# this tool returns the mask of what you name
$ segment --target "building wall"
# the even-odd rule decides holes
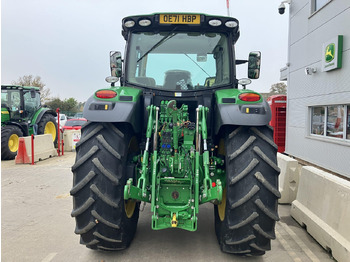
[[[311,134],[311,106],[339,105],[346,104],[350,105],[350,0],[331,0],[324,7],[313,13],[312,9],[314,0],[292,0],[290,6],[289,50],[288,73],[288,85],[286,153],[317,165],[350,178],[350,139],[336,139],[329,137],[316,136]],[[339,35],[343,35],[342,68],[322,73],[322,60],[324,56],[323,44]],[[306,76],[305,67],[316,68],[317,72]]]

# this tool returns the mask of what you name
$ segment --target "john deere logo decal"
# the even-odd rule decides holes
[[[325,56],[325,60],[328,64],[330,62],[334,59],[335,53],[335,45],[336,44],[332,43],[330,44],[326,47]]]
[[[343,41],[343,35],[338,35],[327,41],[322,44],[322,49],[320,49],[320,51],[322,50],[322,72],[325,72],[330,71],[336,69],[340,69],[342,66]]]

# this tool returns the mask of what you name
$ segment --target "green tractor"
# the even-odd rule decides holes
[[[275,222],[279,219],[277,211],[277,201],[280,196],[278,185],[277,147],[273,141],[273,130],[268,124],[271,117],[270,107],[260,94],[244,88],[252,81],[248,78],[238,80],[236,76],[236,65],[248,63],[248,77],[257,80],[260,72],[260,52],[251,52],[247,60],[235,59],[234,46],[239,37],[238,21],[234,18],[199,14],[157,14],[130,16],[122,20],[122,34],[127,43],[123,60],[120,52],[110,52],[111,76],[105,79],[112,86],[97,91],[85,102],[84,115],[89,121],[82,129],[81,139],[76,148],[76,160],[73,166],[73,187],[70,192],[73,197],[73,210],[71,214],[76,220],[75,233],[80,235],[80,242],[89,248],[101,250],[122,250],[130,245],[136,230],[141,202],[150,203],[151,213],[151,227],[155,230],[170,228],[196,231],[198,224],[199,205],[209,202],[213,204],[213,211],[215,218],[215,232],[222,251],[239,255],[261,255],[271,248],[270,241],[275,238]],[[120,78],[120,86],[114,85]]]
[[[39,88],[35,87],[8,85],[2,85],[1,88],[1,160],[10,160],[16,157],[19,146],[19,137],[28,136],[34,134],[51,134],[55,144],[57,140],[57,126],[55,118],[57,114],[53,111],[41,106]]]

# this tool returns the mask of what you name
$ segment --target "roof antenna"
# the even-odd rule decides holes
[[[227,16],[230,16],[229,4],[230,0],[226,0],[227,10]]]

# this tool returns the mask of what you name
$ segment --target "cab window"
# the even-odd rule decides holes
[[[172,32],[150,33],[141,32],[143,33],[132,33],[130,41],[126,77],[127,82],[136,84],[142,86],[167,90],[195,90],[225,85],[230,83],[230,72],[227,36],[219,33],[208,33],[204,34],[196,33],[176,33]]]

